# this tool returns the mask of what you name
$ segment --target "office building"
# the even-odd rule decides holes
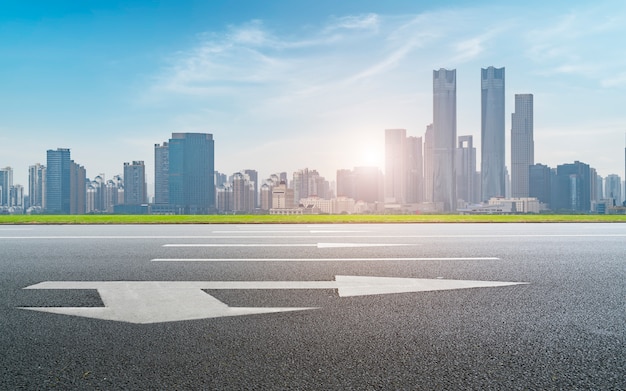
[[[200,133],[174,133],[168,143],[168,177],[169,203],[178,213],[189,214],[205,214],[213,212],[215,208],[214,164],[214,142],[212,134]]]
[[[455,159],[457,135],[456,100],[456,70],[442,69],[433,71],[433,202],[437,203],[441,211],[448,212],[456,211],[456,186]]]
[[[131,163],[125,162],[124,165],[124,205],[141,205],[147,203],[147,187],[144,161],[134,161]]]
[[[70,155],[70,150],[65,148],[59,148],[56,150],[47,150],[46,178],[46,212],[57,214],[70,214],[70,166],[71,162]]]
[[[540,164],[535,164],[530,166],[529,167],[529,196],[536,198],[545,205],[547,209],[552,209],[553,199],[553,178],[555,174],[551,168],[546,165]]]
[[[592,188],[596,181],[591,178],[592,170],[589,165],[578,161],[573,162],[575,163],[559,165],[556,170],[556,186],[554,193],[554,202],[553,209],[574,212],[581,212],[586,213],[591,211]]]
[[[533,94],[515,94],[515,111],[512,115],[511,136],[511,196],[520,198],[529,196],[529,167],[534,164],[533,114]]]
[[[494,197],[501,197],[506,195],[505,173],[505,69],[491,67],[481,69],[481,171],[482,201],[487,201]]]

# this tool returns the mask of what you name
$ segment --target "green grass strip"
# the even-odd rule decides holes
[[[602,222],[626,222],[626,215],[500,215],[435,215],[426,214],[422,215],[293,215],[289,216],[279,215],[0,215],[0,224],[130,224],[275,224],[296,224],[371,223],[527,223]]]

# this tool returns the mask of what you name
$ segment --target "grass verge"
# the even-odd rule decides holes
[[[451,215],[297,215],[293,216],[271,215],[0,215],[0,224],[130,224],[272,224],[276,223],[287,224],[321,224],[344,223],[523,223],[606,222],[626,223],[626,215]]]

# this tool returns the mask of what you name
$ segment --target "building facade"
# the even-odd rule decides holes
[[[147,196],[147,187],[144,161],[132,161],[132,163],[124,162],[124,205],[140,205],[148,203]]]
[[[447,70],[442,68],[433,72],[433,202],[441,205],[441,211],[448,212],[456,211],[456,175],[455,158],[457,134],[456,89],[456,70]]]
[[[168,143],[168,179],[169,203],[178,213],[191,214],[203,214],[212,213],[215,208],[214,163],[214,142],[212,134],[200,133],[174,133]]]
[[[57,214],[70,214],[70,150],[65,148],[59,148],[56,150],[47,150],[46,178],[46,212]]]
[[[481,69],[481,171],[482,201],[487,201],[494,197],[502,197],[506,195],[505,180],[505,68],[497,68],[491,67]]]
[[[479,201],[478,188],[476,185],[477,174],[476,169],[476,149],[473,145],[473,137],[469,135],[458,137],[458,144],[456,152],[456,181],[457,199],[469,203],[475,203]]]
[[[515,111],[512,115],[511,140],[511,193],[512,197],[529,197],[529,167],[534,164],[533,107],[533,94],[515,94]]]

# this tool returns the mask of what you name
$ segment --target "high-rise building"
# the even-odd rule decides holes
[[[124,162],[124,205],[139,205],[147,203],[147,188],[145,172],[145,166],[144,161],[133,161],[132,163]]]
[[[71,162],[70,155],[70,150],[65,148],[59,148],[56,150],[47,150],[46,178],[46,210],[49,213],[64,214],[70,214],[70,166]]]
[[[552,209],[553,199],[553,179],[554,174],[552,169],[546,165],[540,164],[536,164],[529,166],[529,197],[537,198],[541,203],[545,204],[548,209]]]
[[[476,203],[478,200],[477,193],[477,187],[475,183],[477,175],[476,168],[476,149],[473,145],[473,136],[469,135],[458,137],[458,146],[456,152],[456,181],[457,199],[462,200],[467,203]]]
[[[45,180],[46,170],[45,166],[38,163],[29,167],[29,197],[30,207],[36,207],[40,208],[45,209]]]
[[[423,161],[424,170],[423,201],[426,202],[433,202],[433,185],[434,171],[433,167],[434,151],[434,140],[433,125],[429,124],[426,129],[424,139],[424,163]]]
[[[385,197],[387,202],[405,203],[407,174],[406,167],[406,129],[385,129]]]
[[[589,165],[578,161],[571,164],[565,164],[557,166],[556,175],[556,187],[554,195],[554,204],[553,208],[556,210],[564,210],[576,212],[587,212],[591,211],[592,184],[596,183],[591,177],[592,170]]]
[[[174,133],[168,143],[168,178],[169,202],[179,213],[196,214],[202,214],[211,213],[215,207],[214,164],[214,142],[212,134],[200,133]]]
[[[408,203],[421,203],[423,200],[423,181],[423,158],[422,137],[407,137],[405,141],[406,171],[407,178],[406,180],[405,201]]]
[[[433,202],[440,204],[443,211],[449,212],[456,211],[456,186],[455,159],[457,132],[456,103],[456,70],[447,70],[442,68],[433,72],[433,170]]]
[[[622,200],[621,183],[621,178],[616,174],[609,174],[605,179],[605,189],[604,193],[606,198],[613,200],[613,205],[618,206],[622,204],[623,198]]]
[[[533,94],[515,94],[515,111],[512,115],[511,140],[511,196],[515,198],[529,197],[529,167],[534,164],[533,114]]]
[[[70,214],[86,214],[86,209],[87,181],[85,168],[72,160],[70,163]]]
[[[251,185],[253,188],[254,195],[253,196],[253,206],[252,210],[258,207],[259,205],[259,193],[258,188],[259,190],[258,177],[258,173],[256,170],[250,169],[246,169],[241,172],[247,175]]]
[[[0,206],[9,206],[9,198],[10,189],[13,185],[13,169],[10,167],[6,167],[1,169],[0,170]]]
[[[306,168],[294,172],[291,184],[294,196],[294,204],[299,205],[300,199],[307,198],[311,196],[316,196],[325,199],[330,198],[330,185],[327,180],[319,174],[316,170]]]
[[[163,144],[154,144],[155,152],[155,183],[154,204],[165,205],[169,204],[169,152],[168,143],[164,142]]]
[[[482,201],[487,201],[493,197],[505,196],[506,192],[505,175],[505,68],[497,68],[491,67],[481,69],[481,163]]]
[[[255,209],[254,202],[254,185],[249,175],[243,172],[238,172],[233,175],[232,189],[233,197],[233,205],[232,210],[235,212],[251,212]]]

